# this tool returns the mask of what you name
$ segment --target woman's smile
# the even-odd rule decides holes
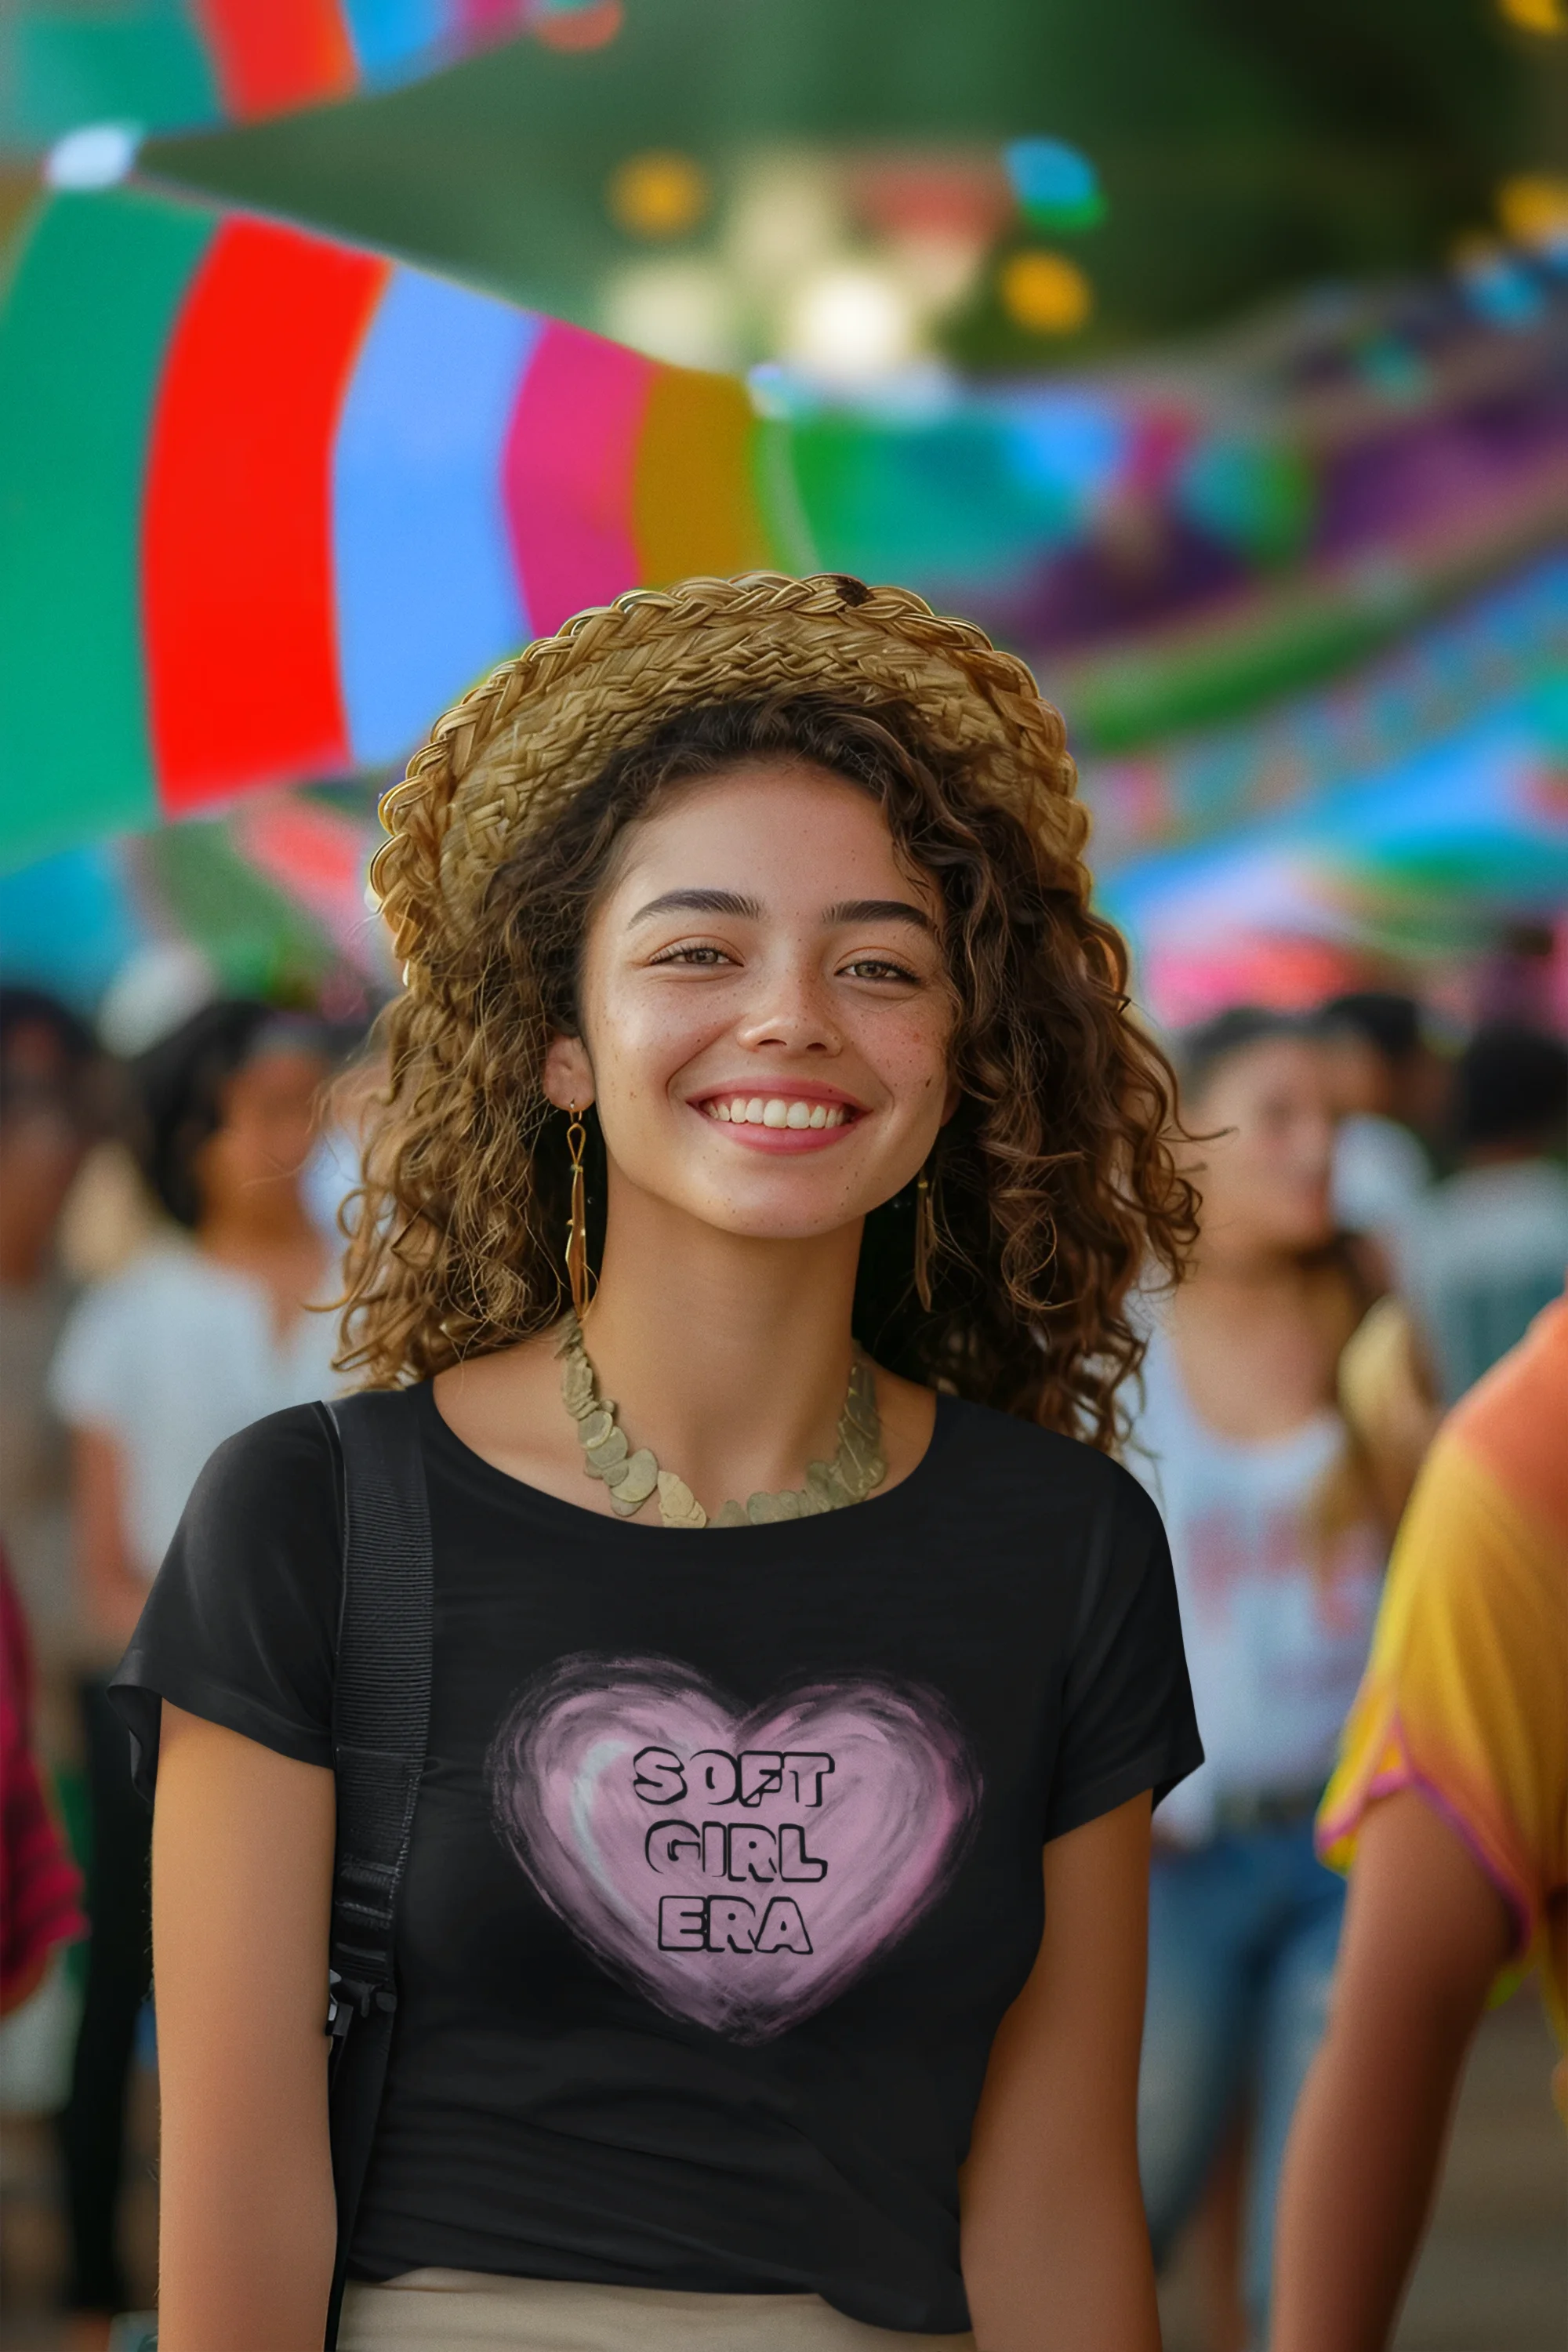
[[[830,1146],[864,1115],[863,1108],[836,1089],[784,1081],[752,1082],[749,1085],[719,1087],[691,1098],[690,1106],[711,1122],[731,1129],[734,1140],[746,1148],[773,1152],[810,1151]]]

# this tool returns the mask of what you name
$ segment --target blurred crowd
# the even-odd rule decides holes
[[[7,1649],[9,1719],[25,1727],[75,1857],[76,1874],[37,1837],[16,1852],[6,1817],[7,1923],[0,2031],[0,2095],[11,2111],[55,2110],[69,2264],[63,2289],[82,2345],[100,2343],[130,2298],[120,2243],[127,2084],[136,2054],[150,2055],[150,1816],[129,1785],[129,1746],[104,1693],[202,1463],[221,1440],[262,1415],[333,1391],[335,1217],[352,1158],[321,1114],[325,1086],[352,1042],[311,1014],[239,999],[205,1002],[130,1055],[114,1055],[66,1008],[32,991],[0,991],[0,1513],[7,1599],[27,1625],[27,1654]],[[22,1876],[48,1871],[64,1899],[30,1897]]]
[[[1157,1495],[1170,1532],[1207,1762],[1158,1815],[1141,2128],[1146,2199],[1158,2256],[1196,2231],[1213,2352],[1263,2343],[1290,2127],[1327,2024],[1346,1883],[1318,1858],[1313,1824],[1364,1681],[1396,1528],[1439,1423],[1561,1296],[1568,1260],[1568,1047],[1518,1022],[1440,1035],[1413,996],[1363,991],[1298,1017],[1240,1007],[1172,1042],[1205,1209],[1193,1276],[1173,1297],[1148,1300],[1149,1359],[1131,1406],[1127,1460]],[[329,1085],[363,1042],[310,1013],[243,1000],[202,1002],[116,1053],[64,1006],[29,990],[0,990],[0,1520],[5,1556],[5,1929],[0,1973],[0,2096],[10,2114],[53,2117],[69,2264],[60,2288],[82,2347],[107,2342],[109,2317],[132,2299],[121,2247],[127,2081],[155,2053],[149,1995],[149,1822],[132,1792],[126,1735],[103,1694],[198,1468],[221,1439],[263,1414],[332,1390],[334,1259],[356,1157]]]
[[[1329,2019],[1346,1909],[1346,1880],[1319,1859],[1326,1820],[1334,1819],[1343,1861],[1373,1800],[1426,1785],[1470,1836],[1494,1797],[1496,1734],[1528,1758],[1563,1745],[1563,1704],[1549,1693],[1533,1726],[1505,1720],[1529,1666],[1489,1654],[1503,1710],[1465,1759],[1466,1786],[1438,1786],[1455,1731],[1486,1709],[1447,1662],[1418,1690],[1409,1688],[1408,1602],[1384,1577],[1405,1508],[1443,1419],[1561,1300],[1568,1258],[1568,1051],[1557,1038],[1515,1023],[1489,1023],[1445,1051],[1409,996],[1368,992],[1337,997],[1304,1019],[1240,1007],[1173,1041],[1203,1198],[1202,1233],[1188,1281],[1155,1305],[1128,1459],[1157,1494],[1171,1542],[1206,1762],[1157,1813],[1140,2129],[1145,2198],[1158,2259],[1194,2227],[1212,2352],[1275,2341],[1296,2351],[1384,2340],[1367,2324],[1342,2334],[1287,2313],[1285,2336],[1268,2335],[1294,2126]],[[1564,1891],[1563,1787],[1534,1795],[1531,1908]],[[1536,1655],[1568,1662],[1562,1529],[1552,1531]],[[1308,2285],[1344,2266],[1344,2217],[1329,2198],[1309,2232]],[[1533,1403],[1533,1436],[1550,1449],[1568,1402],[1566,1387],[1554,1410]],[[1380,1712],[1367,1669],[1377,1627],[1385,1685]],[[1482,1607],[1470,1628],[1490,1652],[1504,1640]],[[1437,2158],[1444,2103],[1412,2160]],[[1403,2232],[1408,2254],[1426,2198]],[[1430,1582],[1426,1542],[1415,1581]]]

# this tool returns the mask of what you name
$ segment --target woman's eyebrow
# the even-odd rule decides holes
[[[825,919],[830,927],[893,921],[908,922],[934,936],[937,928],[929,915],[914,903],[895,899],[864,898],[841,902],[826,909]]]
[[[721,889],[694,888],[668,892],[645,904],[628,919],[634,923],[657,915],[677,912],[719,915],[760,920],[763,911],[760,900]]]
[[[632,922],[676,912],[721,916],[752,920],[761,919],[764,911],[759,899],[722,889],[694,887],[666,892],[641,907],[628,919]],[[861,898],[840,902],[825,909],[824,920],[828,928],[889,921],[906,922],[933,936],[937,928],[928,914],[914,903],[892,898]]]

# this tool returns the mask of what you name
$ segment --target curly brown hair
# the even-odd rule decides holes
[[[1089,907],[1080,813],[1036,824],[982,788],[963,754],[939,741],[911,702],[803,692],[721,699],[679,709],[613,756],[492,867],[467,920],[421,928],[409,990],[383,1015],[390,1085],[366,1144],[365,1181],[350,1250],[342,1364],[385,1386],[501,1348],[551,1324],[564,1306],[560,1243],[567,1223],[565,1121],[542,1094],[542,1063],[552,1035],[578,1034],[577,989],[584,940],[629,828],[669,793],[748,760],[810,761],[877,799],[901,861],[934,884],[943,909],[942,949],[956,1010],[950,1060],[962,1097],[932,1161],[940,1240],[929,1313],[914,1293],[912,1187],[868,1218],[854,1308],[856,1335],[889,1368],[1110,1447],[1119,1435],[1116,1393],[1142,1354],[1127,1299],[1149,1268],[1174,1278],[1194,1234],[1194,1196],[1173,1158],[1174,1084],[1164,1056],[1130,1014],[1123,941]],[[601,1235],[605,1177],[595,1125],[589,1164],[590,1253]]]

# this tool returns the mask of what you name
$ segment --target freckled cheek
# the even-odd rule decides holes
[[[944,1092],[948,1078],[948,1046],[952,1024],[946,1017],[922,1016],[900,1024],[889,1024],[865,1038],[861,1046],[869,1066],[882,1080],[891,1099],[910,1108],[923,1108],[932,1095]]]
[[[725,1025],[696,1006],[677,1001],[651,1003],[630,991],[623,995],[608,993],[599,1006],[593,1031],[599,1044],[595,1055],[595,1079],[602,1096],[618,1095],[629,1101],[645,1102],[665,1097],[670,1086]]]

